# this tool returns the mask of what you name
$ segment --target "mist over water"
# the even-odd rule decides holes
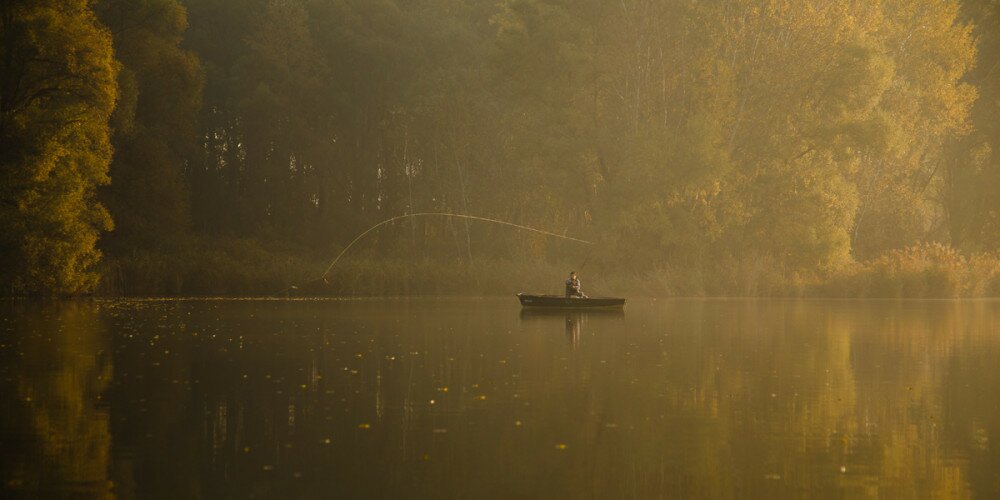
[[[0,498],[391,498],[594,498],[1000,498],[1000,0],[744,0],[738,1],[586,0],[1,0],[0,10],[0,282],[0,310]],[[515,292],[531,307],[629,304],[623,313],[521,311]],[[532,297],[565,291],[607,301]],[[704,297],[786,297],[790,299],[708,299]]]
[[[221,301],[160,301],[3,304],[0,316],[0,472],[5,492],[25,496],[156,498],[281,497],[495,498],[898,497],[995,497],[1000,491],[1000,403],[1000,301],[631,300],[624,314],[520,312],[514,297],[481,300]]]

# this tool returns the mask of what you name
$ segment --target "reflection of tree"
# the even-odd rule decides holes
[[[43,491],[64,496],[113,497],[108,476],[110,441],[108,413],[96,404],[109,381],[112,371],[110,356],[104,356],[106,339],[97,318],[95,305],[87,303],[63,303],[40,307],[27,307],[18,311],[19,323],[16,330],[24,354],[17,364],[15,390],[19,404],[12,417],[19,432],[30,437],[21,451],[24,464],[20,469],[22,475],[13,482],[27,491]]]
[[[959,333],[956,327],[966,312],[952,303],[903,302],[899,303],[875,303],[862,306],[860,313],[854,314],[853,341],[857,353],[853,363],[864,397],[859,400],[856,419],[865,424],[864,432],[854,438],[852,450],[857,457],[872,461],[877,466],[868,479],[874,485],[880,477],[878,493],[894,497],[932,496],[942,498],[960,498],[970,496],[964,475],[965,464],[943,438],[944,408],[940,398],[944,376],[948,366],[947,358],[954,350]]]
[[[958,444],[959,450],[970,459],[964,479],[969,483],[974,498],[995,498],[1000,491],[1000,447],[996,444],[1000,438],[1000,407],[995,402],[1000,390],[1000,345],[994,342],[989,348],[974,347],[971,353],[961,358],[956,356],[949,362],[950,366],[944,388],[944,406],[968,410],[948,413],[943,430],[950,442]]]
[[[672,333],[670,337],[646,336],[645,343],[658,345],[636,345],[630,352],[630,370],[623,377],[637,384],[609,386],[605,411],[621,421],[618,427],[637,428],[636,432],[617,435],[627,443],[621,452],[611,452],[605,461],[599,451],[597,471],[617,470],[624,476],[608,481],[608,486],[627,480],[628,466],[650,472],[634,486],[641,497],[661,493],[664,485],[672,485],[682,497],[726,497],[740,491],[815,491],[836,476],[815,466],[816,456],[841,454],[842,437],[857,428],[851,416],[856,397],[850,362],[850,336],[842,323],[805,311],[756,303],[743,308],[730,303],[686,304],[683,309],[668,309],[662,318],[639,320]],[[606,491],[609,496],[623,492]]]
[[[955,371],[954,365],[988,341],[981,334],[993,320],[962,307],[944,303],[851,305],[824,303],[754,302],[746,305],[708,302],[667,309],[661,317],[631,317],[654,332],[621,332],[633,336],[626,345],[598,346],[621,372],[609,378],[595,377],[590,397],[594,405],[569,422],[589,443],[586,470],[599,494],[653,496],[668,491],[683,497],[727,497],[751,490],[789,496],[833,492],[859,496],[963,498],[970,495],[970,468],[982,493],[995,492],[998,475],[989,468],[999,462],[984,443],[995,437],[998,417],[994,407],[970,401],[955,402],[954,408],[987,409],[971,417],[949,414],[940,397],[966,392],[975,377],[997,373],[996,347],[975,366],[960,371],[967,379],[948,388],[945,376]],[[958,438],[949,440],[944,430],[954,428],[961,421]],[[981,386],[972,393],[984,399],[995,393]],[[635,429],[631,432],[604,429],[605,422],[615,422],[615,429]],[[969,458],[978,456],[977,468],[970,467]],[[656,331],[672,332],[667,338]]]
[[[320,497],[332,483],[348,497],[394,496],[406,490],[417,497],[472,496],[487,490],[501,497],[683,498],[760,496],[917,497],[990,497],[996,491],[1000,416],[993,401],[1000,378],[1000,341],[988,335],[1000,315],[996,307],[934,303],[881,303],[672,301],[652,307],[635,307],[625,316],[586,315],[583,326],[564,314],[511,317],[456,304],[446,307],[432,304],[258,305],[158,305],[125,313],[115,341],[114,431],[116,450],[130,450],[117,464],[118,491],[132,489],[141,497],[170,492],[174,497],[275,495],[290,491]],[[107,417],[93,404],[110,370],[93,354],[103,348],[92,311],[69,308],[17,328],[26,332],[65,332],[51,338],[25,335],[24,358],[14,362],[14,399],[34,398],[18,424],[39,442],[26,447],[26,471],[45,471],[107,496],[108,430]],[[25,489],[43,485],[43,472],[25,479]],[[575,346],[566,339],[580,329],[584,340]],[[183,318],[184,324],[164,324],[163,318]]]

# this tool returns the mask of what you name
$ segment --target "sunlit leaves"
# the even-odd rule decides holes
[[[110,216],[94,199],[96,186],[108,183],[107,170],[111,155],[108,120],[115,103],[117,63],[113,59],[110,33],[99,25],[86,0],[61,1],[8,1],[0,6],[0,30],[4,32],[0,53],[4,54],[0,76],[0,257],[4,262],[0,275],[5,290],[16,293],[67,294],[89,291],[98,279],[92,268],[101,254],[94,248],[99,232],[111,228]]]
[[[423,209],[474,213],[601,237],[598,261],[613,267],[698,269],[740,288],[740,270],[767,261],[774,275],[786,281],[825,272],[888,249],[942,236],[942,144],[969,131],[968,111],[976,92],[962,79],[974,62],[971,26],[958,19],[957,3],[922,0],[753,1],[692,3],[633,0],[612,3],[589,0],[511,0],[485,5],[449,0],[409,4],[390,1],[260,1],[244,9],[198,0],[191,7],[215,24],[240,23],[242,32],[224,43],[203,30],[193,35],[194,46],[221,69],[211,97],[204,177],[194,178],[206,187],[196,198],[210,226],[270,239],[276,237],[327,244],[348,236],[361,221]],[[386,235],[379,252],[474,257],[478,252],[541,259],[552,253],[548,241],[499,239],[489,228],[476,229],[410,224],[408,235]]]

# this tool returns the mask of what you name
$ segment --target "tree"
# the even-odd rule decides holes
[[[977,50],[977,63],[966,76],[965,82],[977,89],[978,97],[970,112],[971,129],[969,133],[950,141],[941,168],[943,172],[940,193],[947,218],[949,237],[953,246],[968,251],[996,251],[1000,246],[1000,153],[1000,58],[1000,3],[994,0],[963,0],[961,19],[972,26]]]
[[[91,290],[98,278],[93,269],[101,254],[95,247],[100,232],[112,229],[111,218],[95,197],[96,187],[107,183],[111,149],[108,121],[115,104],[117,66],[114,60],[110,33],[99,24],[87,0],[11,0],[0,3],[0,259],[5,263],[0,270],[0,281],[12,293],[53,294],[73,294]]]
[[[859,149],[859,166],[853,178],[859,192],[860,204],[852,241],[854,256],[865,259],[924,240],[948,241],[944,196],[950,169],[943,167],[951,160],[946,144],[969,133],[969,111],[976,97],[976,89],[963,79],[976,60],[971,27],[959,18],[959,3],[922,0],[895,0],[884,4],[861,19],[879,51],[887,57],[891,65],[889,84],[879,96],[875,111],[882,115],[876,136],[885,138],[876,150],[870,147]]]
[[[200,108],[203,77],[200,63],[194,55],[179,47],[187,26],[186,12],[177,0],[100,0],[94,8],[112,33],[117,58],[122,66],[119,76],[120,102],[113,116],[113,143],[115,152],[110,171],[112,182],[104,191],[104,198],[116,222],[116,230],[108,239],[106,247],[119,254],[138,248],[161,249],[182,240],[189,229],[190,196],[185,176],[185,160],[190,157],[197,142],[197,119]]]

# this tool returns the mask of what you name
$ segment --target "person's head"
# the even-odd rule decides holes
[[[577,276],[575,271],[571,271],[570,274],[570,278],[576,278],[576,276]]]

